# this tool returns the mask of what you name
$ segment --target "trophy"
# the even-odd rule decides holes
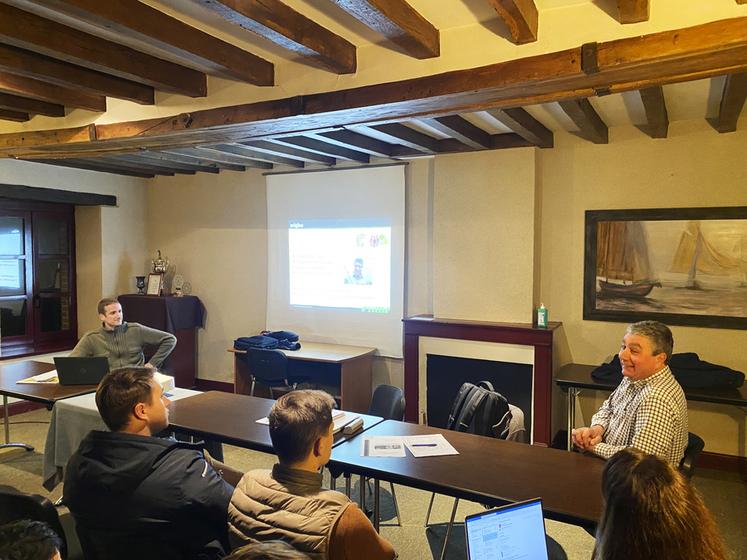
[[[167,258],[162,258],[161,251],[157,249],[157,258],[152,261],[153,273],[160,274],[165,274],[167,271],[169,266],[169,262]]]
[[[145,295],[145,276],[136,276],[136,286],[138,289],[138,295]]]

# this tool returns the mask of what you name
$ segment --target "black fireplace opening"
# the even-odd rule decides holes
[[[461,385],[466,382],[477,384],[481,381],[490,381],[497,392],[501,393],[509,403],[522,409],[524,415],[527,434],[531,432],[532,419],[531,415],[532,385],[532,365],[527,364],[428,354],[426,374],[427,392],[427,425],[442,428],[446,427],[451,406]]]

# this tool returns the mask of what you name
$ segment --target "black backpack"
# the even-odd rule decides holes
[[[451,430],[504,439],[508,436],[509,426],[512,416],[506,398],[494,390],[493,385],[488,381],[482,381],[477,385],[470,383],[464,383],[459,390],[452,406],[448,421],[447,428]]]

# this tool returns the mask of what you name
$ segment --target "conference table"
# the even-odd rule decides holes
[[[0,393],[3,399],[5,442],[0,444],[0,448],[6,448],[10,447],[23,448],[30,452],[34,449],[31,445],[10,441],[8,397],[12,397],[34,402],[44,403],[50,410],[56,402],[68,398],[94,392],[97,385],[77,385],[65,386],[54,383],[21,384],[17,381],[39,374],[54,370],[54,364],[34,361],[24,361],[0,365]]]
[[[587,389],[611,392],[618,386],[619,382],[593,379],[591,372],[599,366],[583,364],[576,364],[570,363],[560,368],[555,378],[555,383],[562,389],[567,390],[567,449],[572,450],[572,440],[571,433],[575,425],[576,400],[582,389]],[[739,388],[721,388],[717,389],[697,388],[683,388],[686,400],[743,407],[747,407],[747,383]]]

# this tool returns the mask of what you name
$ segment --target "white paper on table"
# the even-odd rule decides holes
[[[336,428],[337,426],[337,420],[347,415],[346,414],[345,411],[334,409],[332,411],[332,417]],[[269,425],[269,421],[268,417],[264,417],[257,420],[256,419],[256,423],[267,425]],[[346,424],[354,419],[354,417],[348,413],[347,419],[340,427],[340,429]]]
[[[38,384],[42,383],[47,384],[58,384],[58,375],[56,370],[51,371],[47,372],[17,381],[17,384]]]
[[[450,444],[442,434],[427,435],[409,436],[403,438],[405,445],[414,457],[423,457],[453,455],[459,455],[458,451]]]
[[[403,439],[401,436],[371,436],[362,438],[361,449],[361,456],[380,457],[405,457],[406,455]]]

